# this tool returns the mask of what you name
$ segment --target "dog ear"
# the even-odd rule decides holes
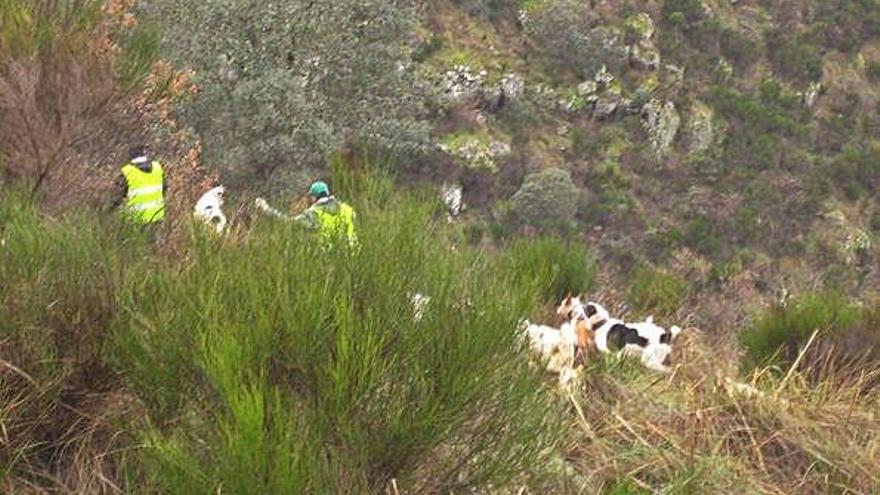
[[[590,303],[586,305],[585,313],[586,312],[587,317],[592,317],[598,313],[598,309],[596,307],[593,303]]]

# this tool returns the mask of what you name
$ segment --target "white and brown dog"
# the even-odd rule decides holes
[[[662,372],[669,372],[668,364],[673,342],[681,330],[677,325],[667,330],[654,323],[652,316],[639,323],[628,323],[612,318],[604,307],[594,302],[582,303],[578,297],[567,297],[558,309],[559,314],[584,315],[592,333],[596,349],[602,353],[618,353],[640,358],[643,365],[650,369]]]
[[[576,352],[577,338],[572,326],[567,323],[558,329],[550,326],[531,323],[527,320],[521,320],[519,328],[523,337],[527,342],[530,351],[547,371],[558,375],[558,379],[561,386],[566,386],[573,382],[578,376],[577,367],[574,362]]]
[[[569,328],[569,332],[573,334],[575,339],[573,351],[573,365],[576,366],[585,364],[591,351],[595,346],[595,334],[591,325],[589,316],[579,298],[575,296],[568,295],[562,302],[556,311],[558,315],[565,317],[568,321],[563,326],[563,328]]]

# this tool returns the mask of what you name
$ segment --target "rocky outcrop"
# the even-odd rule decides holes
[[[647,133],[652,146],[654,158],[658,161],[666,157],[676,137],[681,123],[681,119],[672,101],[663,102],[655,98],[644,105],[641,112],[642,124]]]
[[[714,143],[715,137],[715,133],[714,112],[710,107],[699,101],[695,101],[692,105],[688,114],[686,129],[685,133],[687,145],[687,149],[689,153],[698,153],[706,150]]]
[[[440,149],[454,157],[464,166],[469,168],[487,170],[491,172],[496,172],[498,168],[496,159],[510,154],[511,148],[508,143],[492,139],[487,136],[475,134],[448,135],[439,145]]]
[[[626,23],[627,35],[627,39],[630,43],[628,47],[630,65],[636,68],[646,70],[657,70],[661,65],[661,61],[660,52],[655,46],[652,39],[655,32],[655,26],[651,16],[643,12],[629,18]]]

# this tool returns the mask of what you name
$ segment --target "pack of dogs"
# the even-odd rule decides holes
[[[566,320],[560,328],[523,321],[521,325],[522,334],[533,356],[546,367],[547,371],[558,374],[561,385],[566,385],[575,379],[591,357],[597,354],[619,355],[637,358],[647,369],[668,374],[673,346],[682,329],[674,325],[667,329],[656,324],[651,316],[640,322],[627,322],[611,317],[608,311],[598,303],[590,301],[585,303],[578,297],[569,295],[561,303],[555,312]]]

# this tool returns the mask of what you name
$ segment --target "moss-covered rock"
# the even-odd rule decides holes
[[[442,139],[439,148],[454,157],[464,166],[469,168],[487,170],[495,173],[498,169],[496,159],[509,154],[511,150],[508,143],[493,139],[486,133],[459,133],[449,135]]]
[[[698,153],[706,150],[715,142],[715,130],[714,113],[712,109],[701,101],[695,101],[692,105],[689,111],[685,134],[687,142],[687,148],[689,153]]]
[[[675,139],[679,129],[681,121],[674,104],[670,101],[664,102],[656,99],[646,103],[642,109],[642,124],[648,134],[650,142],[652,146],[654,157],[658,161],[666,157]]]

